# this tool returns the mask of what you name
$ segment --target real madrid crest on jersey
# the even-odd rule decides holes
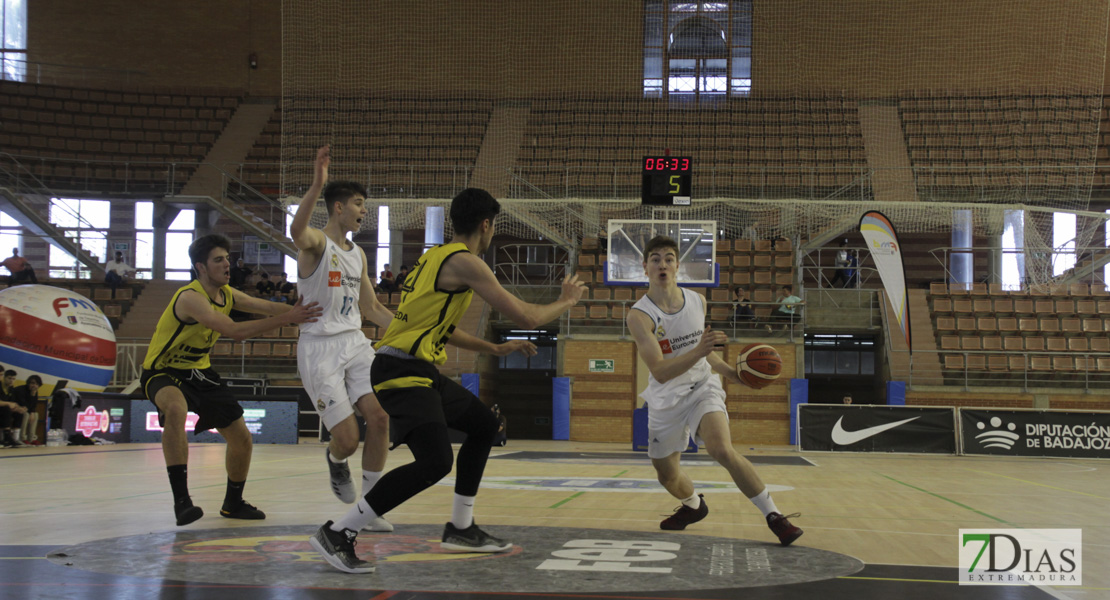
[[[332,254],[331,252],[331,258],[330,263],[333,269],[334,268],[338,268],[339,266],[339,260],[337,255],[333,252]]]
[[[657,339],[662,339],[666,337],[666,332],[661,323],[656,329],[655,332]]]

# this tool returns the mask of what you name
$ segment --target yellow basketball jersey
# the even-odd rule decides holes
[[[453,243],[438,246],[427,251],[420,259],[416,267],[407,277],[401,288],[402,292],[401,301],[394,318],[376,348],[391,347],[433,364],[443,364],[446,360],[445,345],[471,302],[473,290],[466,288],[450,291],[436,289],[440,268],[451,255],[469,251],[465,244]]]
[[[181,294],[188,291],[196,292],[207,298],[216,311],[226,315],[230,315],[233,305],[232,288],[228,285],[221,287],[226,302],[221,305],[209,297],[199,281],[195,280],[177,291],[160,317],[143,363],[145,369],[173,368],[178,369],[204,369],[211,366],[209,352],[221,335],[199,323],[185,323],[174,314],[174,307]]]

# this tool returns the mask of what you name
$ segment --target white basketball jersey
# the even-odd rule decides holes
[[[654,334],[666,360],[680,356],[694,349],[700,341],[704,332],[705,314],[704,298],[700,294],[685,288],[681,288],[685,304],[676,313],[665,313],[646,295],[636,302],[632,308],[646,313],[654,325]],[[688,371],[662,384],[649,374],[649,385],[641,395],[651,408],[659,410],[675,406],[698,385],[714,374],[707,360],[702,357]]]
[[[319,263],[308,277],[300,278],[297,284],[298,293],[304,297],[304,303],[318,302],[323,311],[315,322],[302,323],[299,328],[300,334],[320,337],[361,330],[362,318],[358,304],[363,269],[362,250],[355,244],[348,250],[344,250],[326,235],[326,247]]]

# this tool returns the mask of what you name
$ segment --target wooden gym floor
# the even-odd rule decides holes
[[[378,573],[354,576],[334,571],[313,554],[306,541],[319,525],[347,511],[329,490],[321,444],[303,439],[300,445],[256,445],[245,498],[267,512],[267,520],[248,522],[225,520],[217,515],[224,488],[223,445],[192,444],[190,458],[190,489],[206,516],[188,527],[175,527],[160,446],[147,444],[0,450],[0,598],[236,598],[324,598],[397,599],[562,598],[753,599],[790,598],[1062,598],[1082,600],[1110,597],[1110,479],[1105,462],[1079,460],[800,453],[790,448],[737,448],[753,461],[783,513],[802,512],[794,521],[806,532],[791,548],[778,547],[758,512],[729,482],[726,472],[701,453],[682,457],[691,476],[705,492],[710,516],[682,532],[660,532],[658,522],[678,505],[656,482],[647,457],[629,452],[629,445],[517,440],[494,450],[476,506],[476,521],[493,534],[513,539],[518,545],[511,554],[494,556],[443,555],[435,544],[452,505],[451,481],[433,487],[387,516],[397,526],[394,534],[360,534],[358,552],[377,556]],[[1081,587],[977,587],[957,585],[957,531],[961,528],[1082,528],[1084,581]],[[411,459],[402,447],[391,454],[387,470]]]

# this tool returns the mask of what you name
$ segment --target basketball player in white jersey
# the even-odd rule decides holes
[[[362,415],[367,425],[362,457],[363,493],[367,493],[382,474],[388,451],[388,417],[375,398],[370,381],[370,369],[374,356],[372,345],[361,330],[363,316],[385,329],[393,319],[393,314],[378,301],[368,274],[367,261],[364,251],[347,238],[348,233],[358,231],[366,214],[364,186],[353,182],[335,181],[325,187],[330,161],[330,149],[326,146],[319,149],[315,160],[313,183],[302,199],[291,225],[291,236],[298,249],[298,290],[307,302],[318,302],[323,311],[318,321],[301,325],[297,355],[298,367],[306,390],[331,438],[327,455],[332,491],[344,503],[355,503],[356,495],[346,459],[357,450],[360,437],[355,411]],[[329,220],[322,229],[313,228],[308,223],[322,190]],[[392,525],[382,517],[366,525],[370,531],[392,531]]]
[[[718,353],[728,341],[725,334],[705,326],[706,306],[704,296],[676,285],[679,262],[677,244],[670,237],[658,236],[649,241],[643,251],[643,265],[649,284],[647,294],[635,303],[626,320],[641,357],[650,371],[648,388],[641,394],[649,408],[648,453],[661,484],[682,503],[660,526],[663,530],[680,530],[705,518],[709,511],[702,495],[695,493],[693,482],[680,465],[679,456],[686,448],[691,431],[695,433],[695,442],[705,445],[710,456],[727,470],[738,487],[761,511],[782,545],[787,546],[804,533],[779,512],[752,464],[733,449],[726,406],[726,394],[717,373],[734,383],[742,383],[735,370],[729,367]]]

